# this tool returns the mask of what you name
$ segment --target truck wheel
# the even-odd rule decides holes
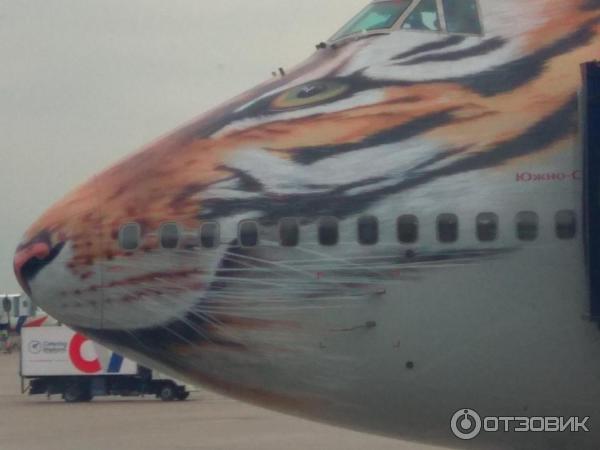
[[[63,394],[63,399],[68,403],[72,403],[79,402],[84,400],[85,394],[83,389],[81,385],[76,383],[74,383],[67,386]]]
[[[189,397],[190,393],[191,392],[186,391],[185,388],[179,391],[177,395],[177,400],[183,401],[187,399]]]
[[[171,401],[175,400],[176,396],[176,390],[174,386],[170,384],[165,384],[161,387],[159,395],[162,401]]]

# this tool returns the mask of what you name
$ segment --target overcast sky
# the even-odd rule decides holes
[[[265,80],[278,66],[291,67],[312,53],[315,44],[330,36],[369,1],[365,0],[124,0],[0,0],[0,164],[2,231],[0,242],[0,293],[20,291],[12,271],[13,251],[25,229],[50,205],[93,174],[157,137],[189,120],[209,108]]]

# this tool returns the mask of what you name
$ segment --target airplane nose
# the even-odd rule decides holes
[[[14,271],[17,279],[22,288],[27,294],[31,295],[29,281],[35,277],[43,268],[55,258],[62,248],[62,243],[52,248],[48,239],[42,235],[29,242],[18,247],[14,257]]]

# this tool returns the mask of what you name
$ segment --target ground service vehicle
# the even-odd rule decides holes
[[[66,402],[90,401],[93,397],[110,395],[131,396],[153,395],[165,401],[176,400],[185,400],[189,395],[189,391],[185,387],[174,380],[160,375],[90,340],[67,327],[60,326],[43,328],[24,328],[22,336],[20,371],[22,382],[22,391],[31,395],[40,394],[54,395],[59,393]]]

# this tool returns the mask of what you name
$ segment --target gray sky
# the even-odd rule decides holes
[[[2,222],[0,245],[0,293],[19,290],[12,271],[13,251],[24,231],[44,210],[68,191],[98,171],[155,138],[191,119],[207,109],[265,80],[278,66],[291,67],[312,53],[315,44],[331,35],[369,0],[201,0],[0,0],[0,179],[4,185],[0,195]]]

